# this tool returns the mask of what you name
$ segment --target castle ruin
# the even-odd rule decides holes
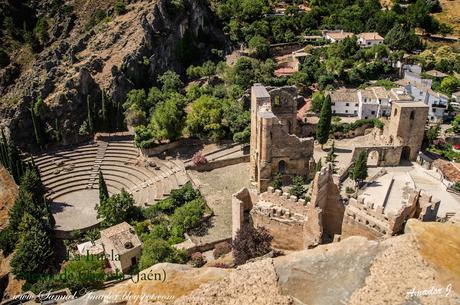
[[[279,173],[283,176],[283,180],[288,181],[294,176],[310,177],[314,169],[313,148],[313,138],[302,138],[298,136],[299,132],[299,128],[297,120],[297,92],[295,87],[288,87],[268,89],[260,84],[255,84],[251,89],[251,130],[250,149],[251,179],[257,184],[258,190],[262,192],[266,190],[275,175]]]
[[[333,180],[333,173],[330,163],[316,174],[313,182],[311,202],[308,202],[269,186],[267,191],[258,195],[245,188],[232,196],[233,237],[235,237],[239,229],[246,223],[252,224],[253,226],[266,228],[273,237],[272,243],[274,247],[282,249],[295,250],[310,248],[322,243],[331,242],[336,234],[340,236],[343,216],[345,209],[340,199],[339,190]]]

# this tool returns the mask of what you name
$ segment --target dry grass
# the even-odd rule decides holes
[[[5,168],[0,166],[0,230],[4,224],[6,225],[8,217],[8,211],[12,206],[16,197],[18,192],[17,187],[14,181]]]
[[[433,15],[440,21],[449,25],[453,27],[455,36],[460,36],[460,0],[440,0],[441,5],[444,11]]]

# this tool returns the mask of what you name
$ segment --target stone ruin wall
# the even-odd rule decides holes
[[[245,188],[232,196],[232,204],[233,238],[243,224],[252,222],[255,227],[262,226],[266,228],[273,237],[273,245],[278,248],[290,250],[299,250],[313,247],[324,242],[331,242],[336,234],[340,235],[343,217],[344,208],[340,200],[338,189],[332,178],[332,168],[328,165],[317,173],[313,182],[312,199],[309,203],[281,191],[269,187],[267,191],[258,195],[254,192],[250,192]]]
[[[383,206],[375,206],[370,202],[364,202],[364,197],[358,196],[358,199],[350,198],[349,204],[346,206],[343,229],[347,236],[353,232],[360,232],[360,235],[378,237],[395,235],[403,232],[406,221],[411,218],[416,218],[422,221],[435,221],[440,201],[427,194],[415,190],[411,193],[407,202],[405,202],[396,214],[385,215]]]
[[[323,242],[333,241],[334,235],[340,235],[344,213],[345,209],[341,201],[340,192],[337,185],[334,181],[333,176],[333,170],[331,164],[327,164],[315,176],[312,186],[312,194],[311,198],[312,208],[321,209],[320,219],[323,228],[323,232],[322,236]]]

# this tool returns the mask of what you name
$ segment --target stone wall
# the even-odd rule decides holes
[[[265,227],[273,237],[272,245],[280,249],[296,250],[310,248],[322,243],[331,242],[335,235],[341,234],[341,230],[344,211],[340,198],[338,189],[333,180],[332,168],[329,164],[316,174],[313,183],[312,200],[309,202],[270,187],[267,191],[259,195],[250,192],[245,188],[232,196],[232,204],[233,238],[244,223],[252,223],[256,227]],[[250,210],[249,217],[247,213]]]
[[[209,171],[220,168],[237,164],[249,162],[249,155],[245,155],[243,156],[242,156],[231,158],[222,159],[208,162],[204,164],[194,165],[187,165],[186,168],[188,170],[195,170],[201,172]]]
[[[358,196],[358,199],[350,198],[349,203],[346,208],[345,213],[345,222],[348,232],[352,227],[356,228],[355,224],[358,224],[359,230],[370,230],[372,235],[390,236],[404,232],[404,226],[408,219],[415,218],[424,221],[435,221],[439,207],[440,201],[427,194],[420,191],[413,190],[407,200],[402,202],[401,207],[396,214],[385,214],[383,206],[375,206],[370,202],[364,202],[364,197]]]
[[[297,119],[297,92],[295,87],[267,88],[259,84],[255,84],[251,90],[251,136],[250,147],[251,179],[257,183],[259,192],[266,191],[272,179],[276,174],[281,173],[286,183],[291,177],[299,175],[306,177],[310,176],[314,169],[313,148],[313,138],[299,138],[299,129]]]
[[[323,242],[327,242],[332,241],[335,235],[341,234],[342,221],[345,209],[341,201],[340,193],[338,187],[334,182],[333,177],[333,170],[330,164],[328,164],[320,170],[321,171],[316,174],[312,185],[312,190],[311,203],[313,208],[318,208],[322,210],[321,216],[321,220],[323,228],[323,235],[322,233]]]

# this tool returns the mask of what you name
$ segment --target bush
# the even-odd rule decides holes
[[[140,261],[140,269],[145,269],[158,263],[164,262],[184,264],[187,260],[187,255],[184,251],[176,249],[167,242],[161,239],[153,238],[149,238],[144,242],[142,254]]]
[[[237,233],[235,238],[233,242],[233,249],[234,261],[235,265],[239,265],[244,264],[247,260],[264,255],[271,251],[271,242],[273,238],[268,232],[265,228],[261,227],[255,228],[250,225],[244,225]]]
[[[126,9],[126,5],[122,2],[124,1],[119,0],[115,2],[114,6],[114,10],[117,15],[121,15],[125,14],[127,10]]]
[[[202,153],[201,151],[196,153],[195,153],[192,158],[192,162],[194,166],[201,165],[208,163],[208,162],[206,158]]]
[[[196,252],[191,255],[191,262],[192,266],[193,266],[197,268],[202,267],[206,262],[205,258],[203,257],[202,253],[198,252]]]
[[[216,245],[213,252],[213,255],[216,260],[217,259],[222,256],[226,254],[231,252],[232,248],[230,243],[226,242],[222,242],[217,244]]]

